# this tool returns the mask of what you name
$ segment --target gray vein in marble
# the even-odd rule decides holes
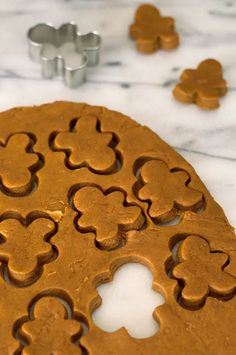
[[[41,77],[23,76],[11,70],[7,69],[6,70],[5,69],[1,75],[0,73],[0,77],[1,79],[24,80],[37,80],[41,81],[42,79]]]
[[[106,80],[95,80],[89,79],[86,81],[92,84],[105,84],[110,85],[108,84],[115,85],[119,85],[124,88],[128,88],[134,86],[141,86],[159,87],[166,88],[172,86],[178,82],[178,80],[174,79],[169,79],[165,81],[162,83],[154,83],[138,81],[129,81],[125,82],[121,81]]]
[[[92,84],[104,84],[119,85],[124,88],[129,88],[132,86],[138,85],[163,87],[163,88],[174,87],[174,85],[180,80],[176,79],[168,79],[162,83],[154,83],[139,81],[132,81],[128,82],[109,80],[95,80],[89,79],[86,81]],[[26,76],[21,75],[17,73],[10,69],[4,69],[2,74],[0,74],[0,78],[8,79],[33,80],[42,80],[42,79],[38,77]],[[102,65],[104,66],[108,66],[115,67],[120,66],[123,64],[122,63],[118,61],[113,61],[115,62],[108,62]],[[236,91],[236,87],[228,87],[228,91]],[[181,69],[177,67],[178,68],[173,68],[172,71],[177,71]]]
[[[224,5],[227,7],[231,7],[235,5],[231,2],[228,2]]]
[[[165,87],[170,87],[175,85],[178,81],[179,80],[173,79],[169,79],[165,81],[161,86],[167,88]]]
[[[118,61],[109,61],[111,62],[104,63],[103,66],[108,66],[112,67],[121,66],[122,64],[122,62]]]
[[[110,85],[108,84],[115,85],[119,85],[124,88],[129,88],[136,85],[140,86],[141,85],[146,86],[150,86],[165,87],[163,88],[169,87],[177,83],[177,79],[169,79],[167,80],[163,83],[152,83],[139,81],[133,82],[128,82],[107,80],[97,80],[87,79],[87,82],[93,84],[105,84]],[[9,69],[5,69],[1,75],[0,73],[0,78],[8,79],[31,80],[42,80],[40,77],[24,76],[17,73]],[[121,65],[114,62],[115,64],[110,64],[110,66],[116,66]]]
[[[189,149],[185,148],[178,147],[174,146],[173,148],[177,150],[177,151],[190,153],[197,154],[207,157],[213,158],[215,159],[219,159],[234,162],[236,162],[236,158],[227,157],[223,156],[215,155],[199,151]]]
[[[228,18],[236,18],[236,12],[234,13],[230,13],[226,12],[228,13],[222,11],[210,10],[208,11],[209,15],[221,17]]]

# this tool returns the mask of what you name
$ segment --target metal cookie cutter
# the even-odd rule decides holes
[[[41,23],[29,29],[27,35],[29,46],[29,52],[30,56],[33,60],[41,63],[42,71],[42,76],[45,78],[52,78],[57,75],[62,76],[66,85],[71,88],[81,85],[86,80],[86,66],[96,66],[99,61],[99,56],[101,41],[100,35],[96,32],[90,32],[86,34],[81,34],[78,30],[77,26],[72,22],[61,25],[57,30],[54,26],[45,23]]]

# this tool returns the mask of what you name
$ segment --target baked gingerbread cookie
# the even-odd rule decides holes
[[[236,324],[236,241],[234,230],[229,224],[223,210],[214,200],[192,167],[176,152],[153,132],[120,113],[103,108],[68,102],[58,102],[37,107],[16,108],[0,114],[0,284],[0,355],[80,354],[101,355],[107,354],[154,355],[208,354],[233,355],[236,348],[235,328]],[[124,327],[108,334],[93,323],[92,313],[102,302],[96,288],[102,283],[111,281],[118,267],[129,262],[143,263],[152,271],[154,279],[153,288],[164,296],[166,303],[154,309],[153,317],[160,325],[160,330],[152,337],[141,339],[132,338]],[[83,322],[88,326],[88,332],[84,333]]]
[[[180,78],[180,82],[174,87],[173,94],[176,100],[185,103],[194,103],[203,109],[215,109],[219,107],[219,99],[227,93],[227,84],[223,77],[223,72],[221,64],[217,61],[213,59],[208,59],[201,62],[198,66],[196,70],[192,69],[187,69],[183,71]]]

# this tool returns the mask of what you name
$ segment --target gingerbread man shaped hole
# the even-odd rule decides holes
[[[97,326],[108,332],[112,332],[117,331],[120,327],[125,327],[128,332],[132,337],[139,338],[145,338],[154,335],[159,329],[158,323],[153,319],[152,314],[156,307],[164,303],[164,299],[162,295],[154,291],[151,286],[152,284],[152,274],[145,266],[137,263],[128,263],[119,268],[117,272],[115,273],[113,281],[98,287],[98,291],[102,299],[102,304],[93,314],[93,319]]]

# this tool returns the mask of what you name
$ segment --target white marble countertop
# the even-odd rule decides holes
[[[150,127],[175,148],[192,164],[215,198],[223,207],[232,225],[236,226],[236,52],[236,0],[230,0],[174,0],[151,1],[161,9],[163,15],[175,17],[177,30],[180,34],[181,44],[179,48],[172,52],[161,51],[152,55],[143,55],[136,52],[134,42],[129,39],[127,34],[129,25],[132,21],[135,8],[142,2],[134,0],[50,0],[31,1],[26,0],[0,1],[0,29],[2,41],[0,49],[0,109],[4,110],[14,106],[38,104],[58,100],[78,101],[101,105],[120,111]],[[89,69],[86,84],[73,90],[64,87],[60,79],[46,80],[41,79],[39,65],[31,61],[27,54],[26,32],[29,27],[39,22],[51,22],[57,25],[71,20],[75,21],[83,32],[97,29],[103,37],[103,43],[100,67]],[[177,103],[172,97],[171,91],[183,68],[190,67],[194,68],[200,61],[210,57],[219,60],[224,68],[224,75],[228,82],[229,91],[226,97],[222,99],[220,109],[210,112],[202,111],[194,105],[187,106]]]

